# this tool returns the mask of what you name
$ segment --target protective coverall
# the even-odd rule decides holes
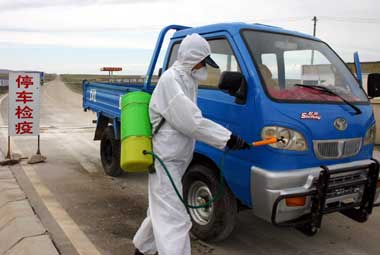
[[[151,122],[154,130],[163,117],[165,122],[153,139],[153,151],[161,157],[172,175],[176,185],[182,192],[182,184],[181,180],[192,159],[195,141],[198,140],[220,149],[224,149],[231,134],[229,130],[218,124],[203,117],[201,112],[196,103],[198,84],[197,76],[192,74],[192,68],[211,54],[210,46],[204,38],[197,34],[192,34],[184,39],[180,45],[176,62],[161,77],[152,95],[149,109]],[[149,205],[147,216],[137,232],[133,240],[135,247],[144,254],[154,254],[158,251],[159,255],[190,255],[191,251],[189,234],[192,224],[186,209],[177,196],[164,170],[156,160],[155,165],[156,172],[149,175]]]

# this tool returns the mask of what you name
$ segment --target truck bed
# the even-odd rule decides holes
[[[120,121],[121,97],[125,94],[132,91],[139,91],[143,90],[143,84],[124,84],[106,83],[90,82],[85,80],[83,83],[83,108],[85,111],[90,110],[99,114],[100,113],[104,116],[117,121]]]

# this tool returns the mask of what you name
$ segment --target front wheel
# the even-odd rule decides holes
[[[100,145],[101,160],[103,167],[105,173],[110,176],[116,177],[120,176],[123,172],[120,166],[120,141],[115,138],[114,131],[112,126],[108,126],[104,130]]]
[[[320,229],[321,228],[317,227],[311,223],[306,223],[306,224],[295,227],[304,234],[308,236],[312,236],[316,235],[319,231]]]
[[[237,202],[229,188],[225,186],[220,198],[207,208],[189,209],[190,216],[191,216],[193,225],[191,231],[193,235],[202,240],[207,241],[219,241],[223,240],[229,236],[233,230],[235,225],[237,213]],[[183,189],[184,197],[189,205],[200,205],[206,203],[219,192],[220,180],[217,170],[205,166],[200,164],[194,164],[190,166],[183,179]]]

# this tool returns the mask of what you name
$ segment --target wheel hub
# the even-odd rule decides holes
[[[190,185],[188,194],[187,198],[189,204],[197,206],[205,204],[212,199],[212,194],[209,188],[204,182],[200,181],[196,181]],[[199,208],[195,209],[191,208],[189,210],[192,218],[197,224],[204,225],[208,224],[211,220],[213,215],[214,207],[213,203],[205,208]]]

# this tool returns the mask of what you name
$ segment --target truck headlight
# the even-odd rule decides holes
[[[364,145],[373,144],[375,143],[376,131],[376,126],[375,124],[371,126],[366,132],[364,139]]]
[[[294,130],[288,128],[277,126],[268,126],[263,128],[261,135],[262,139],[265,139],[269,137],[283,138],[281,139],[283,140],[273,144],[268,145],[274,148],[280,149],[300,151],[304,151],[307,150],[307,144],[305,139],[302,134]]]

